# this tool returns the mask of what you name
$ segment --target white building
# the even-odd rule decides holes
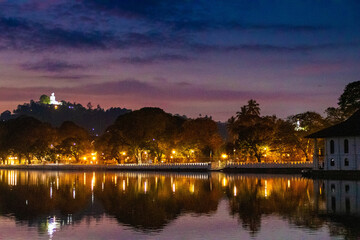
[[[313,161],[314,165],[313,169],[317,170],[322,168],[325,170],[360,170],[360,109],[349,118],[345,121],[341,123],[319,131],[307,136],[307,138],[312,138],[315,140]],[[323,163],[319,163],[319,154],[318,143],[317,139],[322,138],[324,139],[324,159]]]

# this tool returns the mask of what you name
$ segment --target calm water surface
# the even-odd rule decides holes
[[[311,180],[289,175],[237,175],[194,173],[186,173],[84,172],[52,172],[0,170],[0,239],[356,239],[360,238],[360,182],[320,180]]]

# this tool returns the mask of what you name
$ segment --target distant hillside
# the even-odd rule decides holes
[[[86,108],[79,104],[62,101],[62,105],[52,105],[31,100],[30,103],[26,103],[22,105],[18,105],[17,109],[13,111],[12,115],[10,111],[3,112],[0,116],[0,120],[8,120],[23,115],[31,116],[45,122],[47,122],[56,127],[58,127],[65,121],[71,121],[87,129],[90,133],[94,135],[98,134],[99,135],[103,133],[108,126],[109,126],[121,115],[131,112],[131,110],[124,108],[112,108],[105,110],[99,106],[93,109],[90,104]]]
[[[64,121],[71,121],[88,130],[93,135],[100,135],[112,124],[113,124],[118,117],[127,113],[132,112],[132,110],[124,108],[110,108],[106,110],[102,109],[99,105],[95,108],[92,108],[90,102],[86,108],[80,104],[72,103],[64,101],[61,101],[61,105],[52,105],[40,99],[40,101],[36,102],[32,100],[28,103],[20,105],[12,113],[9,111],[4,111],[0,116],[0,120],[3,121],[16,118],[23,115],[30,116],[40,120],[41,121],[50,123],[53,127],[59,127]],[[220,135],[224,140],[228,140],[228,133],[226,129],[226,123],[218,122],[217,123]],[[189,119],[184,115],[175,114],[174,116],[180,117],[185,119]]]

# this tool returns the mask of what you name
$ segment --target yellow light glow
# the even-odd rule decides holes
[[[267,180],[265,180],[264,183],[264,194],[265,198],[268,197],[267,184]]]
[[[177,152],[174,150],[172,150],[172,153],[175,154]]]
[[[87,160],[87,157],[83,157],[83,160]]]
[[[238,195],[237,194],[237,189],[235,185],[234,187],[234,196]]]
[[[225,159],[229,157],[228,156],[227,154],[223,154],[222,153],[221,158]]]
[[[125,156],[126,154],[126,152],[122,152],[122,155]]]
[[[225,178],[223,178],[222,185],[223,183],[223,187],[227,186],[227,179]]]
[[[191,185],[190,183],[189,191],[192,193],[194,193],[195,187],[193,183]]]
[[[96,159],[95,155],[94,157],[92,157],[93,160],[97,160]]]

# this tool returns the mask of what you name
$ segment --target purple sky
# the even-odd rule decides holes
[[[38,99],[41,94],[55,92],[57,99],[87,104],[90,100],[95,107],[99,103],[103,108],[118,107],[136,109],[146,106],[158,106],[169,112],[194,117],[207,114],[218,120],[226,120],[251,98],[256,99],[260,104],[263,114],[275,114],[281,118],[312,109],[321,113],[329,106],[335,106],[346,84],[360,79],[360,1],[320,0],[289,1],[285,0],[268,1],[252,0],[245,1],[231,0],[200,0],[196,1],[154,0],[120,1],[106,0],[50,0],[46,1],[28,0],[0,0],[0,112],[14,109],[18,104]]]

